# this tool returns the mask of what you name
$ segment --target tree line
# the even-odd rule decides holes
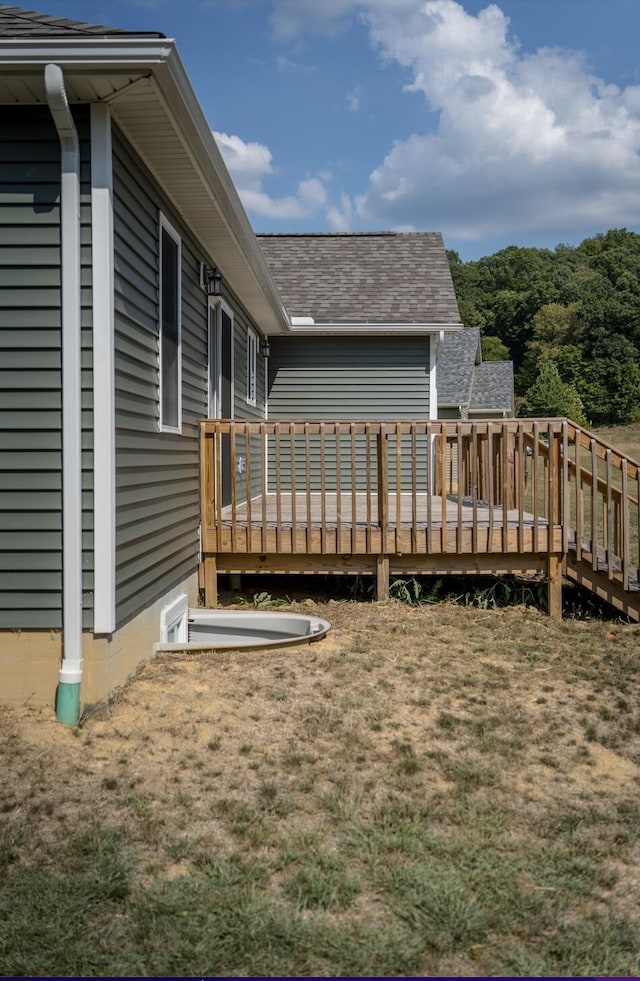
[[[640,419],[640,235],[625,229],[614,229],[584,240],[576,247],[560,244],[554,250],[511,246],[476,261],[463,262],[455,251],[447,252],[464,327],[480,327],[484,360],[513,360],[518,414],[530,416],[568,416],[578,422],[596,425],[631,422]]]

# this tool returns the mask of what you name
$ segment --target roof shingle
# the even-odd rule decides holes
[[[0,36],[21,38],[64,37],[78,36],[83,37],[140,36],[162,38],[163,34],[156,32],[131,31],[86,23],[41,13],[5,4],[0,4]]]
[[[471,328],[450,334],[444,338],[443,349],[437,364],[438,404],[444,406],[468,405],[470,401],[473,381],[474,367],[479,360],[480,332],[478,328]]]
[[[440,233],[409,233],[380,232],[374,233],[261,234],[257,237],[289,315],[312,317],[318,323],[427,324],[459,324],[460,318],[446,254]]]
[[[513,411],[513,388],[514,384],[513,369],[513,362],[509,361],[502,362],[484,362],[475,367],[473,375],[473,383],[469,407],[470,411],[490,410],[501,410],[511,415]]]

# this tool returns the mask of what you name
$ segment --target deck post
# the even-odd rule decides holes
[[[378,555],[376,558],[376,566],[377,582],[376,597],[378,601],[389,599],[389,558],[385,555]]]
[[[557,553],[549,553],[547,563],[548,593],[548,613],[551,618],[555,620],[562,620],[562,556]]]
[[[218,600],[217,579],[217,567],[216,556],[212,554],[208,554],[204,556],[204,576],[205,604],[207,608],[216,608]]]

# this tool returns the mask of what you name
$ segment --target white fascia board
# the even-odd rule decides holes
[[[110,107],[103,104],[91,104],[92,266],[93,363],[94,489],[94,634],[112,634],[116,628],[116,529],[115,445],[114,260],[113,237],[113,183]]]
[[[399,334],[412,335],[424,335],[445,332],[456,332],[463,329],[462,324],[456,323],[444,324],[422,323],[334,323],[316,323],[312,326],[302,325],[294,323],[291,328],[291,335],[312,335],[312,336],[341,334],[346,335],[395,335]]]

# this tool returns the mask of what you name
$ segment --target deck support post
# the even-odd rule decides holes
[[[204,576],[205,604],[207,608],[216,608],[218,600],[217,577],[217,567],[216,556],[208,553],[204,558]]]
[[[562,555],[555,553],[548,554],[547,568],[548,588],[548,613],[551,618],[557,620],[562,620]]]
[[[389,599],[389,558],[385,555],[380,555],[376,557],[376,568],[377,582],[376,597],[378,601]]]

